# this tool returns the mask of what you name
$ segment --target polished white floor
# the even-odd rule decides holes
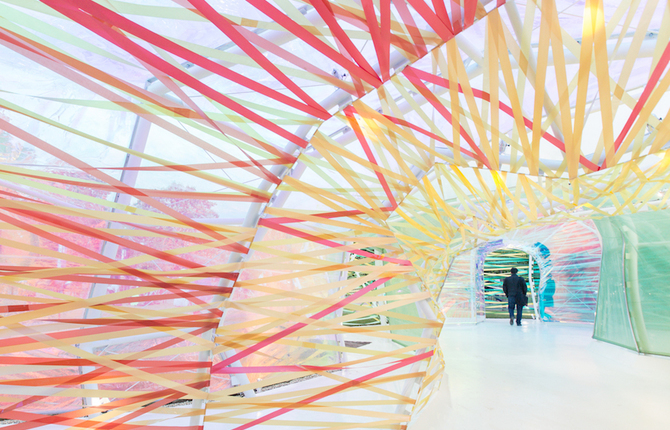
[[[525,320],[523,327],[509,326],[508,320],[489,320],[476,325],[449,325],[444,328],[440,339],[446,366],[440,389],[422,411],[411,420],[408,430],[651,430],[670,430],[670,358],[644,356],[591,338],[592,325],[541,323]],[[307,421],[328,419],[333,422],[348,423],[355,429],[363,428],[363,423],[372,419],[350,415],[334,417],[306,409],[282,415],[283,420]],[[330,396],[329,401],[348,400],[372,400],[368,391],[357,390]],[[267,392],[271,394],[330,383],[326,378],[317,378]],[[274,430],[324,428],[320,425],[309,426],[275,425],[253,427],[260,430]],[[239,425],[209,422],[204,430],[229,430]],[[189,426],[188,418],[173,418],[163,422],[164,426]],[[39,430],[66,430],[72,427],[61,425],[44,425]],[[397,345],[380,343],[374,347],[378,350],[394,349]],[[208,415],[225,414],[226,410],[208,408]],[[393,392],[402,392],[402,386],[383,386]],[[354,371],[341,375],[351,378],[358,376]],[[148,414],[141,419],[165,418]],[[242,418],[258,418],[258,411]],[[0,429],[11,422],[0,422]],[[360,358],[350,353],[350,359]]]
[[[476,325],[445,326],[439,340],[444,352],[446,367],[440,390],[429,403],[411,422],[408,430],[583,430],[607,429],[670,430],[670,358],[638,355],[634,352],[592,339],[592,325],[527,322],[522,327],[510,326],[507,320],[488,320]]]

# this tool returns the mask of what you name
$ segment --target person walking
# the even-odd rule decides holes
[[[522,312],[523,306],[527,304],[527,288],[525,280],[521,277],[517,276],[518,269],[512,267],[510,276],[504,279],[503,284],[503,290],[508,299],[508,306],[510,318],[510,325],[514,325],[514,310],[516,306],[516,322],[517,326],[521,326]]]

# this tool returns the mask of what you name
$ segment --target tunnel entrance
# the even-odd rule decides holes
[[[518,270],[518,275],[524,278],[528,286],[528,294],[529,302],[528,306],[524,311],[524,318],[534,318],[534,299],[531,286],[535,286],[539,285],[540,275],[540,270],[537,263],[524,251],[513,249],[501,249],[490,252],[485,259],[483,269],[483,277],[485,310],[486,318],[509,318],[507,306],[507,299],[504,294],[502,287],[503,280],[510,275],[510,269],[515,266]]]

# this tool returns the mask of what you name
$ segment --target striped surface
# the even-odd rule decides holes
[[[134,429],[149,426],[164,428],[404,428],[432,393],[441,374],[441,359],[435,343],[442,321],[437,300],[451,258],[509,230],[533,225],[666,207],[668,159],[662,151],[668,137],[663,98],[669,83],[668,10],[660,1],[587,2],[586,6],[543,3],[390,1],[265,1],[216,2],[181,0],[159,5],[110,0],[0,0],[0,41],[7,84],[1,85],[0,244],[2,248],[0,418],[18,420],[17,429],[45,426]],[[378,315],[390,325],[346,325],[369,315]]]

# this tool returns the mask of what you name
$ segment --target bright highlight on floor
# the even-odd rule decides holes
[[[670,422],[670,359],[656,356],[645,356],[592,339],[592,326],[584,324],[550,324],[527,320],[522,327],[510,327],[505,320],[488,320],[478,325],[461,325],[445,327],[440,336],[441,347],[450,354],[445,354],[445,369],[442,384],[431,401],[409,426],[409,430],[443,430],[448,429],[471,430],[527,430],[534,429],[551,430],[625,429],[665,430]]]

